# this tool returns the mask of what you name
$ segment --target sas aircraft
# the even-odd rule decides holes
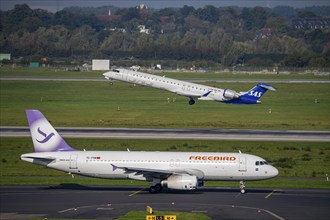
[[[151,193],[159,192],[164,188],[179,190],[194,190],[203,185],[204,181],[213,180],[240,181],[241,194],[245,192],[244,180],[261,180],[273,178],[278,175],[278,170],[269,164],[262,158],[254,155],[239,153],[186,152],[145,152],[123,151],[79,151],[68,145],[43,115],[39,110],[26,110],[26,112],[35,152],[21,155],[21,160],[39,165],[73,174],[97,178],[116,179],[128,179],[148,181],[152,183],[149,189]]]
[[[175,79],[140,72],[126,69],[114,69],[103,74],[106,79],[111,80],[117,80],[140,85],[151,87],[164,90],[180,95],[185,96],[189,98],[189,104],[191,105],[195,104],[196,100],[208,100],[226,103],[237,104],[257,104],[261,103],[260,98],[264,95],[267,90],[275,91],[276,89],[269,85],[264,83],[260,83],[248,91],[239,93],[235,91],[228,89],[224,89],[212,87]]]

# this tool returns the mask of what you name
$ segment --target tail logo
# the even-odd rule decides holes
[[[49,141],[55,134],[53,132],[49,134],[48,135],[41,130],[40,131],[40,127],[38,127],[38,130],[37,130],[39,134],[41,134],[44,138],[44,139],[39,141],[37,138],[36,140],[39,144],[40,143],[45,143]]]
[[[261,97],[263,93],[261,92],[256,91],[252,90],[248,93],[249,96],[253,96],[259,98]]]

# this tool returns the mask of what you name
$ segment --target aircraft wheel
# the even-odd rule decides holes
[[[149,191],[151,193],[157,193],[161,191],[162,191],[162,187],[161,184],[157,184],[154,186],[150,186]]]
[[[156,193],[157,191],[155,186],[150,186],[149,191],[151,193]]]
[[[191,99],[189,101],[189,105],[191,105],[195,104],[195,100]]]
[[[155,186],[156,192],[158,192],[162,191],[162,187],[161,184],[156,184]]]

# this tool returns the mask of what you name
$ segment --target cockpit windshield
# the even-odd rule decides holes
[[[256,163],[255,163],[257,166],[262,165],[268,165],[268,162],[266,161],[256,161]]]

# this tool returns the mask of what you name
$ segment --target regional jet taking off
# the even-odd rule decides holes
[[[185,96],[189,98],[189,104],[192,105],[194,104],[196,100],[208,100],[221,102],[235,104],[257,104],[261,103],[260,99],[268,89],[274,91],[277,89],[267,84],[263,83],[258,84],[250,90],[246,92],[238,92],[228,89],[224,89],[207,86],[174,79],[140,72],[126,69],[114,69],[110,71],[103,74],[107,80],[112,79],[145,86],[166,90],[176,94]]]
[[[29,125],[35,152],[21,155],[21,160],[73,174],[99,178],[143,180],[153,182],[148,191],[152,193],[161,191],[163,187],[179,190],[194,190],[203,185],[204,181],[211,180],[240,181],[241,193],[245,192],[244,180],[260,180],[272,178],[278,175],[278,170],[274,167],[270,165],[263,159],[254,155],[239,153],[186,152],[145,152],[123,151],[79,151],[69,146],[61,136],[57,132],[39,110],[26,110]]]

